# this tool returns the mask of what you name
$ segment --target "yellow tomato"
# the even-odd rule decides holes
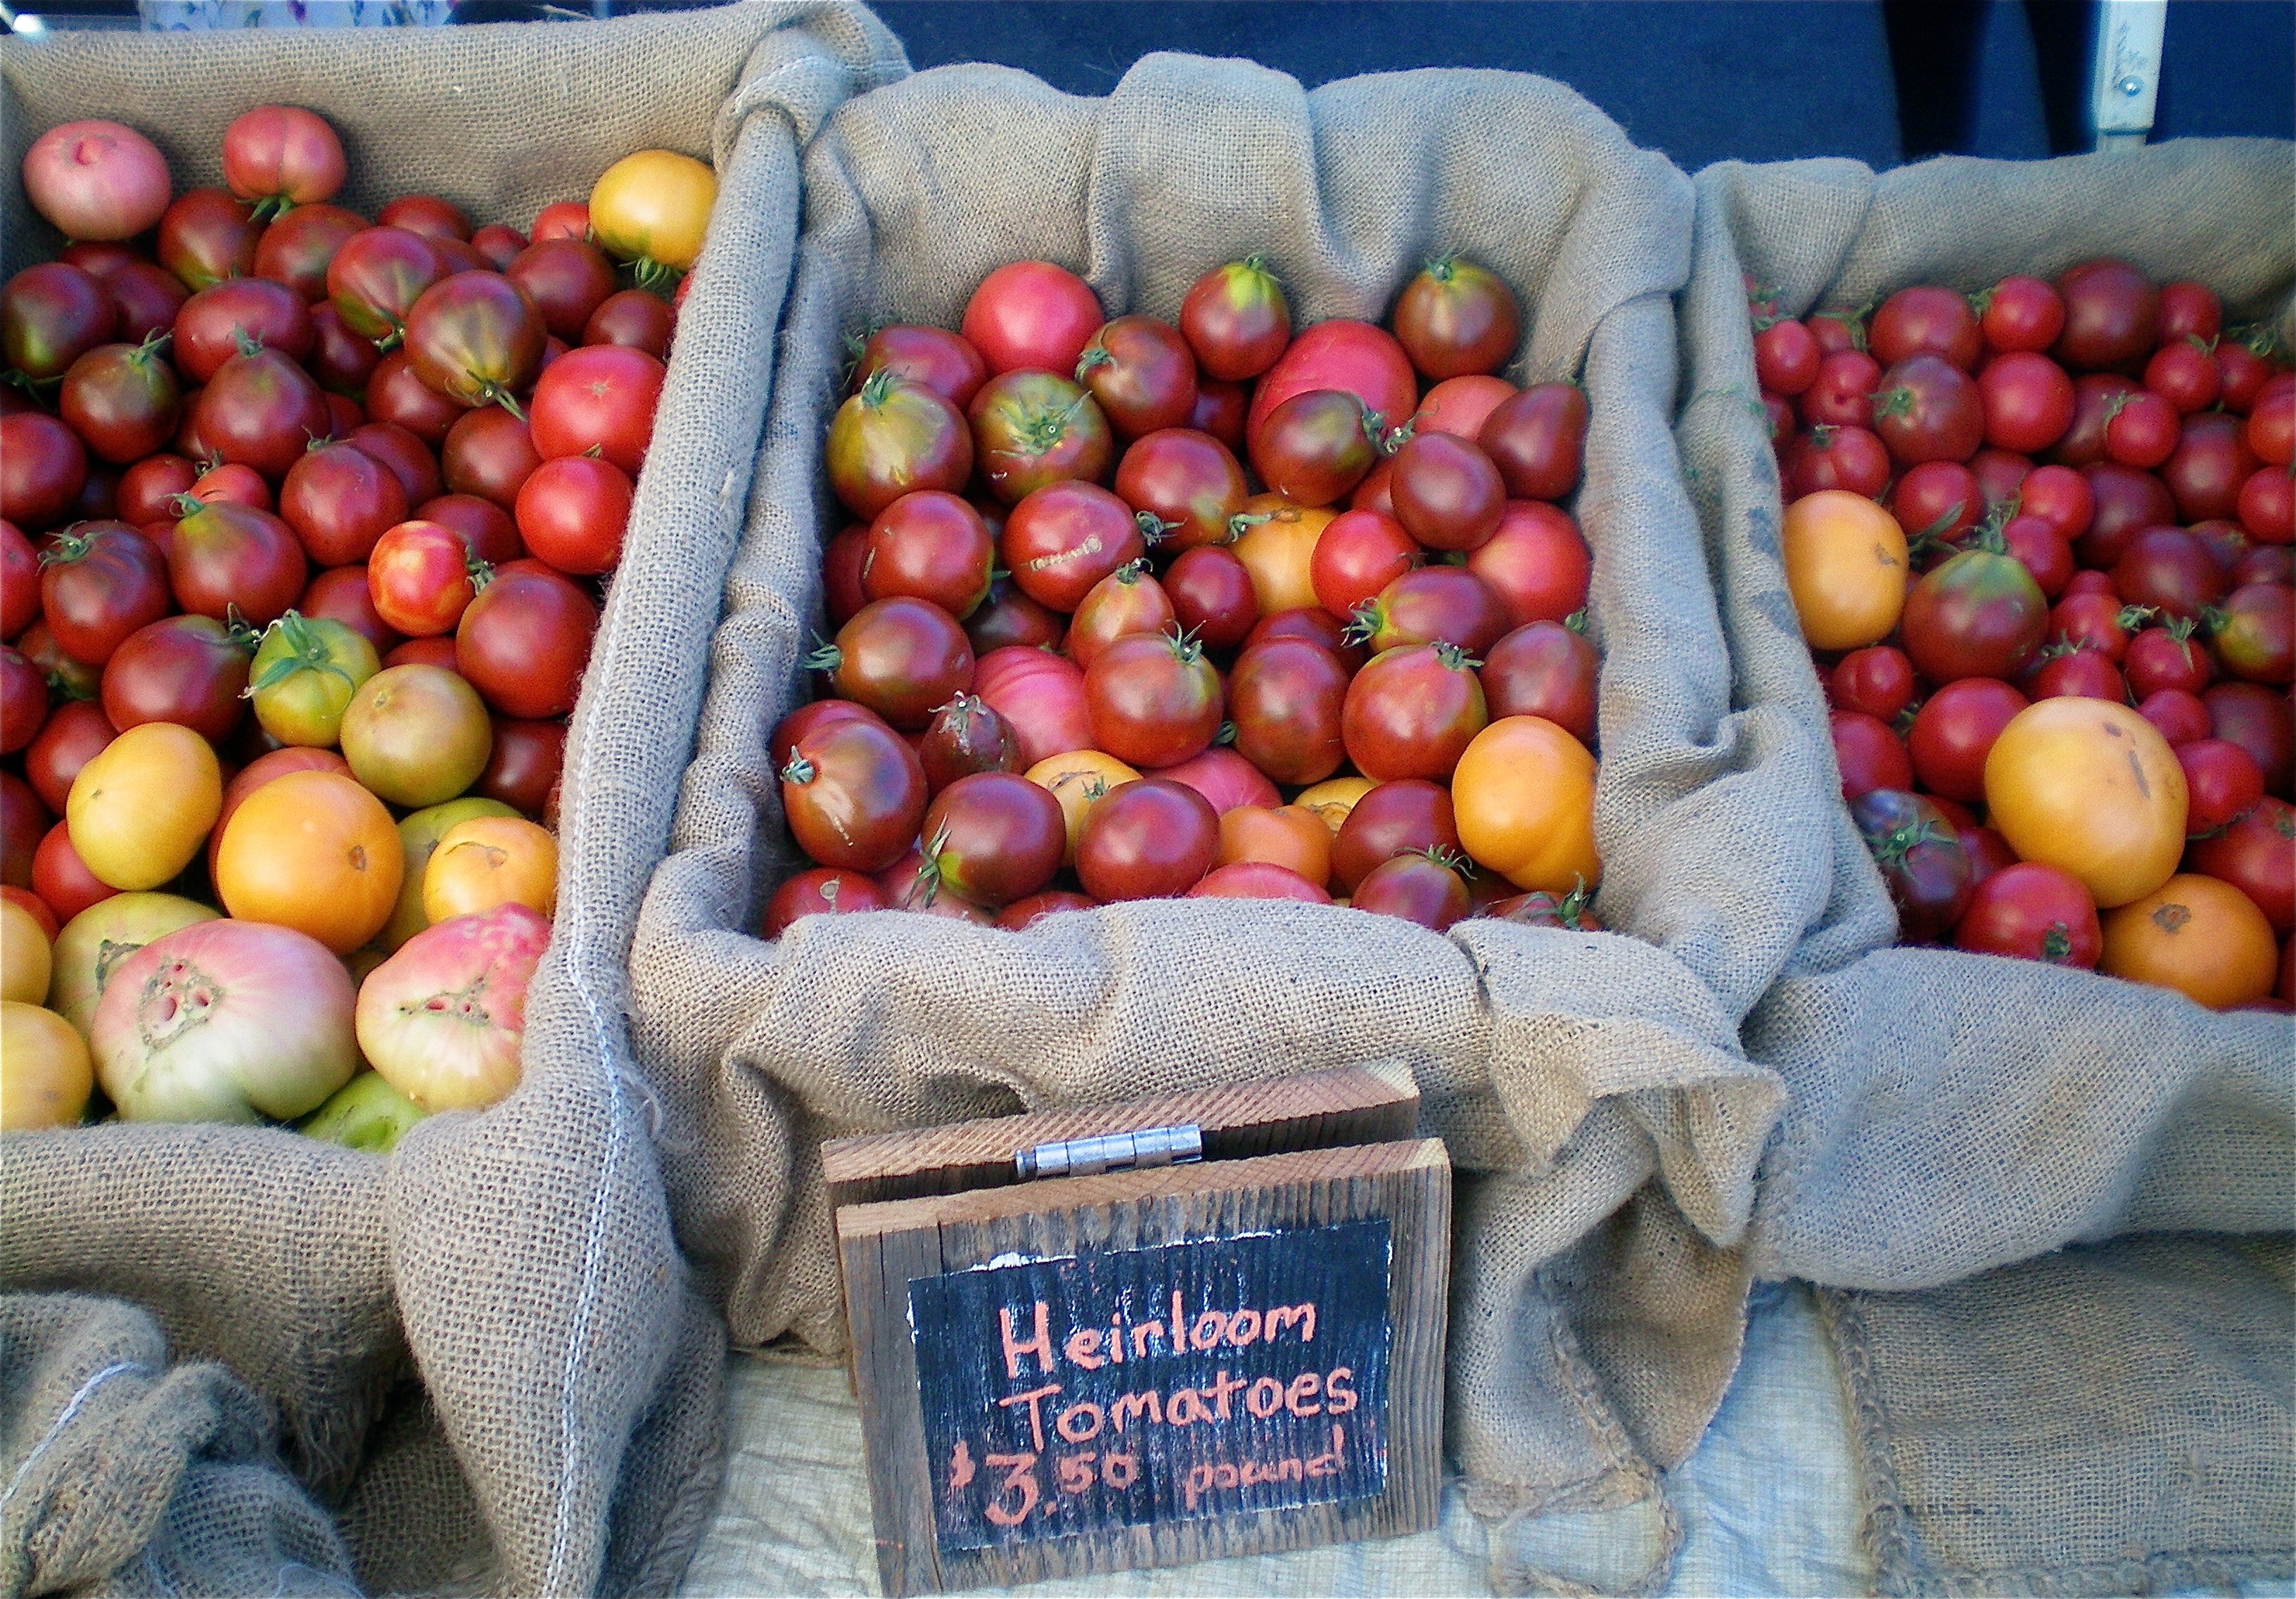
[[[1475,861],[1523,890],[1563,893],[1598,883],[1602,866],[1594,839],[1593,811],[1596,762],[1585,745],[1562,728],[1542,718],[1516,715],[1491,723],[1470,742],[1452,776],[1452,797],[1460,841]]]
[[[1305,789],[1292,801],[1292,805],[1311,811],[1320,817],[1335,838],[1357,802],[1376,784],[1360,775],[1332,778]]]
[[[2177,873],[2148,895],[2114,909],[2103,921],[2103,971],[2113,975],[2178,990],[2201,1004],[2221,1011],[2269,996],[2277,975],[2277,947],[2272,929],[2260,909],[2240,890],[2214,877]]]
[[[508,902],[520,903],[546,918],[554,914],[558,852],[556,840],[548,831],[522,817],[480,816],[455,824],[441,838],[425,869],[422,895],[424,914],[431,924],[485,911]]]
[[[642,151],[618,160],[597,179],[588,201],[591,230],[601,245],[619,258],[650,262],[683,271],[691,267],[700,254],[718,186],[710,167],[691,157],[666,151]]]
[[[489,799],[474,797],[453,800],[414,812],[399,820],[397,829],[401,843],[404,868],[398,904],[375,941],[385,952],[392,952],[431,923],[422,909],[425,870],[443,835],[459,823],[480,816],[512,817],[519,814],[512,806]]]
[[[1872,500],[1846,490],[1828,489],[1805,496],[1785,511],[1782,534],[1783,557],[1792,601],[1808,644],[1820,650],[1848,650],[1875,644],[1895,629],[1904,604],[1908,580],[1907,541],[1895,517]]]
[[[1304,507],[1275,494],[1260,494],[1244,502],[1243,515],[1267,519],[1248,528],[1230,547],[1251,577],[1259,613],[1263,618],[1286,611],[1313,607],[1318,603],[1311,578],[1310,563],[1320,533],[1339,514],[1334,509]]]
[[[15,1131],[71,1126],[80,1121],[94,1081],[86,1042],[62,1016],[35,1005],[11,1000],[0,1004],[0,1058],[6,1063],[0,1074],[0,1130]]]
[[[404,873],[402,848],[389,812],[379,800],[350,778],[327,770],[288,773],[254,791],[234,814],[217,858],[217,888],[232,917],[286,926],[315,939],[339,955],[357,949],[381,931],[396,906]]]
[[[1262,861],[1284,867],[1319,887],[1328,881],[1333,835],[1318,813],[1297,804],[1275,808],[1246,805],[1234,808],[1220,816],[1220,865]]]
[[[75,849],[94,876],[110,887],[126,890],[152,890],[176,877],[197,853],[221,811],[222,783],[219,764],[209,742],[187,726],[152,721],[119,734],[80,770],[73,782],[67,802],[68,833]]]
[[[1136,780],[1141,775],[1129,766],[1099,750],[1084,750],[1050,757],[1033,765],[1024,775],[1052,792],[1062,808],[1066,830],[1064,865],[1073,865],[1078,838],[1086,816],[1100,798],[1120,784]]]
[[[37,1005],[46,999],[51,976],[53,952],[45,930],[30,912],[12,899],[0,901],[0,999]]]
[[[2060,696],[2035,702],[2012,718],[1987,756],[1983,782],[1990,821],[2022,859],[2058,866],[2081,880],[2103,909],[2122,906],[2152,893],[2175,873],[2185,849],[2188,796],[2184,770],[2171,748],[2148,720],[2127,707],[2103,700]]]

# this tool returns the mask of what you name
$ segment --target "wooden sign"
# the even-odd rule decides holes
[[[884,1587],[892,1595],[996,1585],[1417,1530],[1436,1521],[1448,1259],[1449,1167],[1439,1141],[1401,1138],[1312,1148],[1334,1135],[1406,1132],[1416,1119],[1416,1093],[1394,1074],[1359,1070],[1093,1111],[1049,1113],[825,1145],[832,1193],[915,1193],[839,1206],[837,1218]],[[1096,1163],[1201,1146],[1202,1162],[1095,1173]],[[1090,1175],[1021,1180],[1033,1160]],[[999,1185],[933,1193],[955,1171]]]

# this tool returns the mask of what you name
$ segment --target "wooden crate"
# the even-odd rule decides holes
[[[1450,1169],[1440,1142],[1412,1138],[1417,1094],[1400,1070],[1364,1068],[1208,1092],[843,1141],[824,1146],[864,1418],[881,1573],[888,1595],[939,1592],[1289,1548],[1431,1528],[1438,1518],[1443,1358],[1447,1312]],[[1041,1145],[1165,1127],[1200,1129],[1201,1162],[1022,1181],[1014,1157]]]

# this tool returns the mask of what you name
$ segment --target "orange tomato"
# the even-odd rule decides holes
[[[1367,778],[1355,775],[1331,778],[1301,791],[1292,802],[1292,807],[1308,809],[1320,817],[1334,838],[1344,824],[1355,804],[1376,784]]]
[[[1876,644],[1895,629],[1906,595],[1909,566],[1906,537],[1893,515],[1872,500],[1847,490],[1829,489],[1805,496],[1785,510],[1782,531],[1782,552],[1792,602],[1808,643],[1820,650],[1847,650]]]
[[[319,941],[339,955],[366,944],[383,926],[396,906],[404,872],[403,852],[396,828],[383,803],[350,778],[330,771],[297,771],[267,782],[247,797],[233,816],[217,858],[217,885],[231,916],[290,927]]]
[[[67,803],[68,832],[74,849],[92,874],[107,886],[124,890],[154,890],[177,875],[197,853],[218,817],[222,799],[222,773],[213,749],[197,732],[172,723],[152,721],[123,732],[82,767],[72,783]]]
[[[0,999],[41,1006],[50,992],[53,962],[52,942],[44,928],[29,910],[11,899],[0,902]]]
[[[441,836],[424,869],[422,909],[431,924],[515,901],[547,918],[554,914],[558,852],[556,840],[548,831],[524,818],[481,816],[457,822]]]
[[[1296,805],[1275,808],[1249,805],[1234,808],[1220,816],[1220,865],[1258,861],[1285,867],[1315,885],[1322,886],[1328,879],[1333,835],[1318,812]]]
[[[1984,787],[1989,819],[2021,859],[2058,866],[2080,879],[2102,908],[2119,906],[2149,895],[2175,873],[2185,846],[2187,783],[2177,755],[2150,722],[2126,706],[2097,699],[2062,697],[2038,701],[2013,717],[1985,759]]]
[[[1062,806],[1066,829],[1064,865],[1074,865],[1077,842],[1084,820],[1098,800],[1120,784],[1139,779],[1139,771],[1100,750],[1083,750],[1050,757],[1033,765],[1025,775],[1029,780],[1050,791]]]
[[[2240,890],[2208,875],[2179,873],[2144,897],[2119,907],[2104,918],[2102,970],[2113,975],[2178,990],[2202,1004],[2222,1011],[2261,999],[2272,994],[2279,965],[2277,944],[2265,914]]]
[[[1245,501],[1242,514],[1267,519],[1250,527],[1229,546],[1250,575],[1260,615],[1264,618],[1284,611],[1314,607],[1318,603],[1310,575],[1310,563],[1320,533],[1338,514],[1336,508],[1306,508],[1275,494],[1261,494]]]
[[[1541,718],[1519,715],[1491,723],[1469,744],[1452,776],[1452,797],[1460,841],[1476,862],[1505,877],[1521,890],[1563,893],[1598,883],[1602,868],[1594,837],[1593,806],[1596,762],[1585,745],[1562,728]]]

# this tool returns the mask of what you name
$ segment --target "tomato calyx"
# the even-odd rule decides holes
[[[793,753],[791,758],[777,774],[782,781],[803,786],[811,783],[818,775],[817,767],[801,753]]]
[[[1375,596],[1358,603],[1350,614],[1350,619],[1342,627],[1342,641],[1351,644],[1365,644],[1380,631],[1383,624],[1382,610]]]
[[[1198,628],[1183,628],[1176,622],[1169,626],[1160,636],[1164,639],[1174,660],[1183,665],[1193,665],[1203,658],[1204,647],[1200,639]]]
[[[1839,323],[1846,329],[1853,350],[1864,353],[1868,351],[1866,324],[1880,302],[1878,299],[1869,299],[1864,305],[1854,309],[1836,308],[1824,309],[1810,314],[1804,321],[1829,320]]]
[[[1950,833],[1940,830],[1936,823],[1927,818],[1919,818],[1900,824],[1886,833],[1866,836],[1867,846],[1877,863],[1885,868],[1900,865],[1913,850],[1924,845],[1956,841]]]
[[[275,635],[283,641],[287,652],[274,660],[241,692],[241,698],[250,699],[258,693],[278,685],[303,671],[329,672],[341,678],[347,685],[357,687],[355,680],[336,663],[325,641],[312,628],[299,612],[291,608],[259,636],[266,640]]]
[[[2051,923],[2044,932],[2041,942],[2042,958],[2050,964],[2064,965],[2072,964],[2071,930],[2066,922],[2061,921]]]
[[[1023,414],[1013,426],[1016,449],[996,452],[1002,455],[1038,457],[1049,453],[1062,442],[1090,397],[1089,391],[1080,391],[1075,398],[1058,407],[1038,404]]]
[[[1447,669],[1472,671],[1479,668],[1485,663],[1472,656],[1462,646],[1446,640],[1437,640],[1431,645],[1438,661]]]
[[[1142,577],[1147,573],[1150,563],[1144,555],[1116,570],[1111,576],[1118,583],[1128,587],[1136,586]]]
[[[1272,520],[1271,514],[1261,512],[1239,512],[1228,518],[1226,528],[1226,537],[1221,542],[1233,543],[1250,529]]]
[[[2115,625],[2123,631],[2132,633],[2141,628],[2158,613],[2154,607],[2131,603],[2124,606],[2115,616]]]
[[[1140,531],[1144,543],[1152,548],[1182,525],[1179,521],[1164,520],[1148,510],[1135,512],[1135,521]],[[1144,561],[1137,561],[1123,570],[1131,570],[1144,566]],[[1127,578],[1128,583],[1136,579]]]
[[[38,553],[37,561],[41,569],[78,564],[93,553],[96,541],[94,536],[81,535],[76,531],[86,522],[75,522],[52,536],[53,543]],[[190,498],[187,495],[176,498]]]
[[[843,654],[840,646],[816,634],[815,647],[807,652],[803,663],[806,669],[833,675],[841,668]]]

